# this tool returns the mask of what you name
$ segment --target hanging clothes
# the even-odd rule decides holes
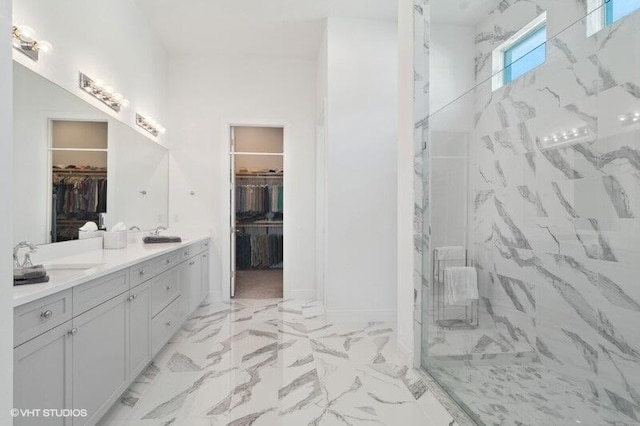
[[[256,234],[252,235],[246,234],[238,234],[236,238],[236,268],[239,270],[256,269],[269,269],[282,268],[283,262],[283,234],[264,234]]]

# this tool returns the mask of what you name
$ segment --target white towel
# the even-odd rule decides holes
[[[473,267],[451,267],[445,268],[444,275],[445,304],[450,305],[466,305],[475,300],[479,299],[478,285],[477,280],[477,270]]]
[[[443,247],[439,247],[435,249],[435,254],[436,260],[465,260],[466,256],[466,251],[464,247],[460,246],[447,246]]]

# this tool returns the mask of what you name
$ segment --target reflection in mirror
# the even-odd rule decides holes
[[[100,224],[101,213],[105,213],[104,224],[107,228],[118,222],[148,230],[160,225],[166,226],[168,219],[168,154],[166,149],[81,99],[21,65],[14,62],[14,243],[26,240],[39,244],[78,239],[78,228],[88,221]]]

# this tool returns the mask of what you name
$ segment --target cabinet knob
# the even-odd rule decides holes
[[[77,334],[78,330],[78,329],[74,327],[75,328],[70,329],[68,332],[69,335],[73,336]]]
[[[167,321],[166,324],[167,326],[171,326],[172,324],[172,322],[171,321]]]
[[[130,295],[127,299],[127,301],[131,302],[133,299],[134,298],[133,295]]]
[[[203,253],[202,258],[206,258],[207,256],[208,255],[204,254]]]
[[[170,259],[166,259],[165,263],[168,264],[171,262]]]
[[[209,243],[205,243],[204,246],[207,247],[209,246]]]
[[[53,315],[53,314],[52,310],[47,310],[41,313],[41,317],[45,319],[50,319]]]
[[[168,291],[172,289],[172,286],[171,285],[167,285],[166,288],[167,292]]]
[[[187,252],[186,250],[184,253],[185,256],[188,256],[189,254],[188,250]]]
[[[190,264],[188,265],[193,266],[195,263],[195,261],[192,261],[188,263]]]
[[[146,274],[146,272],[144,269],[139,271],[139,275],[142,276]]]

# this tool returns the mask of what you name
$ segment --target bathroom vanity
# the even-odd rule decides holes
[[[122,250],[100,250],[61,258],[49,264],[50,283],[14,287],[14,407],[21,409],[66,409],[77,410],[72,417],[17,417],[14,424],[79,425],[93,425],[101,418],[208,295],[209,291],[209,236],[182,240],[179,244],[132,245]]]

